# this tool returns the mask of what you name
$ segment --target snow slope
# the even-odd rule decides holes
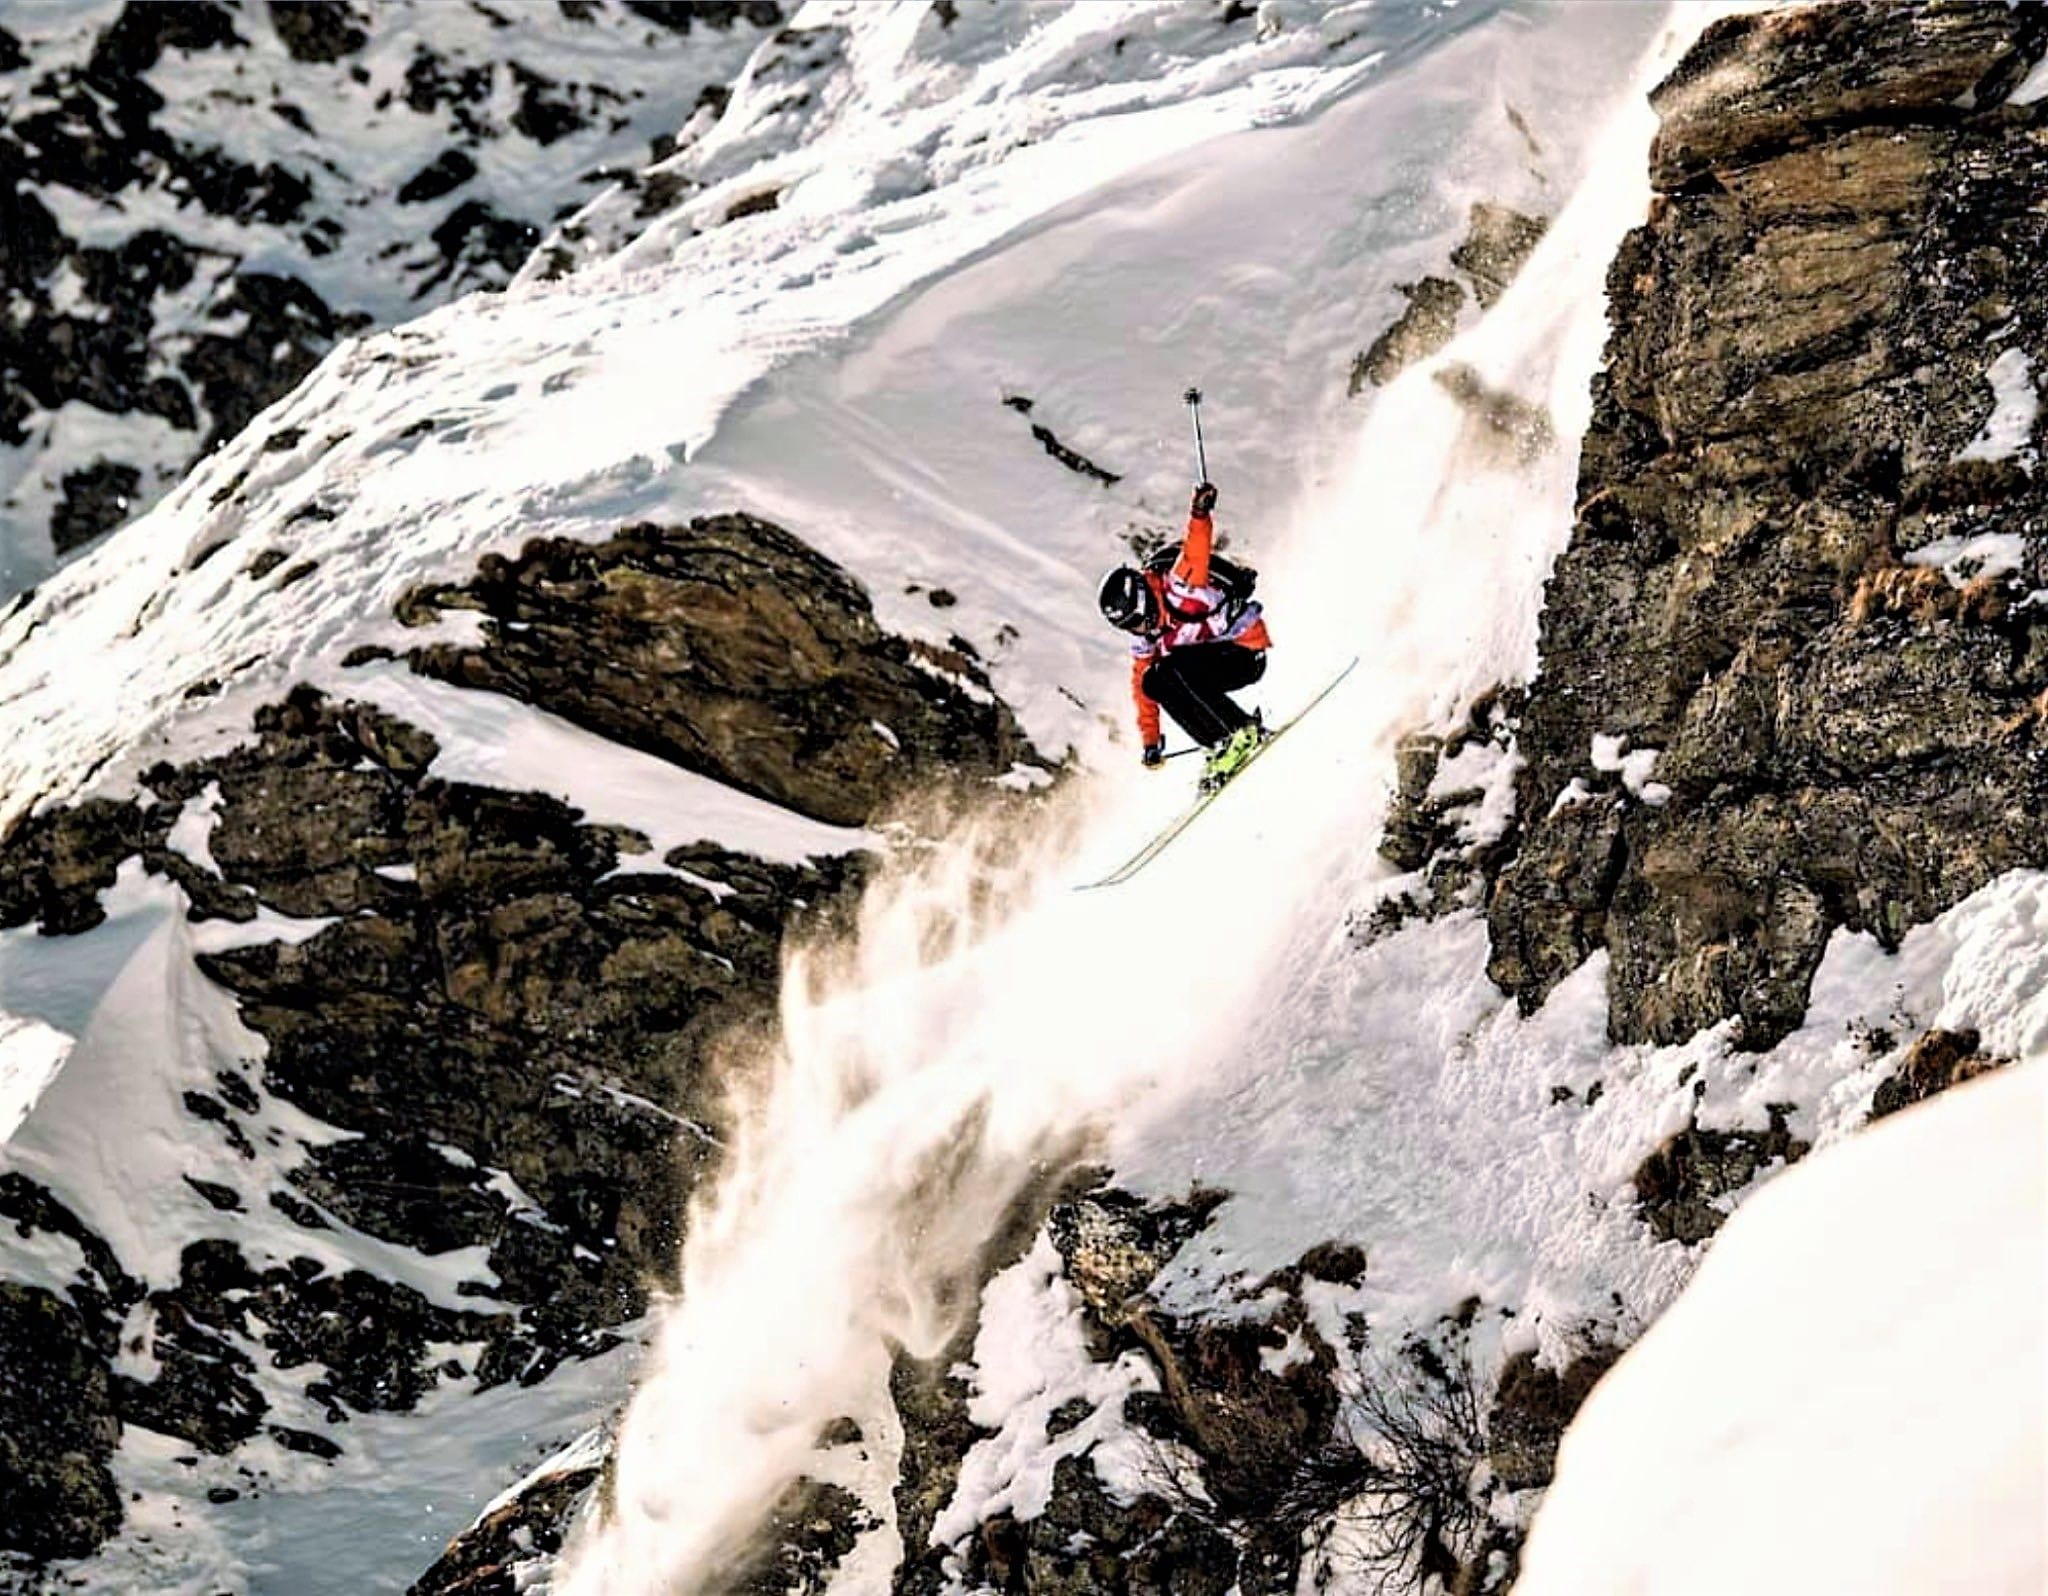
[[[2022,1594],[2048,1584],[2048,1376],[2048,1069],[2038,1062],[1959,1089],[1816,1157],[1761,1194],[1732,1219],[1691,1288],[1598,1388],[1562,1446],[1559,1477],[1534,1528],[1519,1590],[1533,1596],[1602,1591],[1654,1593],[1849,1590],[1879,1595],[1940,1590]]]
[[[1352,344],[1372,325],[1393,276],[1456,233],[1473,175],[1398,158],[1315,239],[1313,295],[1297,296],[1301,232],[1264,237],[1229,272],[1209,269],[1154,298],[1161,276],[1213,253],[1216,228],[1244,226],[1244,185],[1213,187],[1170,259],[1127,261],[1099,290],[1092,325],[1040,277],[979,294],[1017,304],[1004,341],[977,357],[955,330],[944,373],[901,370],[932,337],[932,325],[891,318],[905,343],[876,339],[833,418],[803,415],[800,356],[840,347],[846,328],[1003,243],[1035,275],[1058,269],[1061,210],[1086,196],[1103,232],[1151,234],[1146,208],[1205,169],[1197,149],[1224,132],[1277,125],[1392,76],[1403,55],[1479,21],[1482,10],[1426,7],[1380,21],[1371,6],[1321,8],[1263,41],[1200,4],[1034,10],[1026,46],[976,63],[1003,8],[968,8],[955,36],[919,8],[809,7],[795,20],[821,37],[806,90],[835,111],[831,128],[774,128],[755,153],[786,185],[781,207],[700,232],[690,215],[663,218],[627,250],[560,281],[465,303],[337,350],[304,385],[207,461],[121,547],[68,568],[0,622],[9,734],[0,756],[0,825],[32,804],[121,785],[151,759],[219,742],[286,681],[341,685],[338,659],[358,643],[419,641],[389,618],[394,599],[417,580],[466,576],[479,555],[542,535],[595,536],[625,520],[740,506],[783,515],[827,554],[869,577],[883,625],[940,642],[958,630],[973,640],[1041,747],[1078,742],[1088,722],[1070,700],[1102,697],[1089,595],[1127,528],[1164,526],[1183,512],[1177,395],[1190,366],[1245,373],[1217,395],[1218,471],[1231,466],[1229,511],[1270,538],[1303,460],[1228,448],[1285,391],[1278,426],[1329,411]],[[1479,94],[1437,77],[1410,118],[1387,104],[1376,142],[1480,121],[1519,191],[1535,186],[1487,79]],[[1053,429],[1129,474],[1109,492],[1054,467],[1001,398],[1035,387]],[[252,580],[249,557],[274,546],[300,580]],[[962,605],[941,618],[898,577],[954,591]],[[1315,380],[1250,375],[1292,372],[1318,347],[1329,364]],[[872,388],[931,381],[892,412]],[[202,679],[224,687],[200,714],[181,695]],[[844,185],[848,170],[887,166],[891,182]],[[1040,353],[1023,317],[1066,330]],[[1079,390],[1113,368],[1121,385],[1084,402]],[[719,425],[743,396],[760,428]],[[1274,222],[1298,210],[1277,194]],[[1151,299],[1149,326],[1127,313]]]

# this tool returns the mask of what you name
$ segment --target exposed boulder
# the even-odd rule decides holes
[[[1369,347],[1355,358],[1349,378],[1349,393],[1356,397],[1369,385],[1382,387],[1408,366],[1435,353],[1451,340],[1465,300],[1464,290],[1447,277],[1427,276],[1417,281],[1394,285],[1407,303],[1400,316],[1381,333]]]
[[[1467,279],[1481,308],[1490,309],[1518,273],[1547,230],[1548,218],[1530,216],[1505,206],[1482,202],[1471,207],[1466,239],[1451,253],[1451,264]]]
[[[487,557],[469,585],[414,591],[401,614],[422,622],[447,609],[475,609],[486,617],[482,647],[430,645],[411,655],[416,668],[429,675],[518,697],[595,731],[821,820],[859,826],[935,775],[995,775],[1031,751],[1007,710],[921,664],[913,645],[880,630],[866,594],[850,576],[780,528],[749,515],[728,513],[677,526],[637,525],[600,544],[537,539],[515,559]]]
[[[1466,290],[1448,276],[1432,274],[1413,282],[1393,285],[1407,303],[1400,316],[1354,359],[1347,388],[1352,397],[1362,393],[1367,385],[1384,386],[1405,368],[1438,352],[1455,334],[1466,303]],[[1514,278],[1547,229],[1548,219],[1526,215],[1505,206],[1482,202],[1470,207],[1466,237],[1451,252],[1448,265],[1465,278],[1481,310],[1490,309]],[[1466,397],[1455,380],[1450,385],[1455,397]]]
[[[1724,1224],[1741,1192],[1771,1168],[1793,1164],[1810,1150],[1810,1143],[1791,1135],[1783,1107],[1772,1107],[1765,1131],[1721,1130],[1692,1125],[1669,1138],[1647,1157],[1632,1178],[1640,1213],[1660,1240],[1692,1245],[1709,1239]]]
[[[1914,1040],[1897,1069],[1878,1085],[1874,1093],[1869,1118],[1874,1120],[1889,1116],[2009,1062],[1983,1052],[1978,1031],[1965,1029],[1954,1031],[1931,1029]]]
[[[2008,868],[2048,862],[2048,770],[2037,707],[2048,687],[2048,620],[2013,602],[2048,566],[2048,489],[2029,468],[1976,443],[1994,399],[1987,369],[2003,352],[2048,359],[2048,314],[2014,290],[2016,261],[2048,245],[2048,222],[2033,205],[2048,178],[2037,110],[1997,107],[1995,98],[2048,44],[2038,18],[1994,7],[1846,5],[1716,23],[1654,98],[1665,118],[1655,171],[1660,197],[1609,273],[1614,330],[1581,463],[1579,524],[1546,589],[1539,668],[1518,737],[1525,844],[1491,898],[1492,977],[1530,1008],[1594,949],[1610,950],[1610,1033],[1619,1041],[1674,1042],[1731,1017],[1744,1047],[1767,1047],[1800,1023],[1822,949],[1837,926],[1870,932],[1887,946]],[[1965,534],[2001,533],[2010,556],[1989,568],[1961,553]]]

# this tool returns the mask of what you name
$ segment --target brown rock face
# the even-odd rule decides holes
[[[1937,1029],[1926,1031],[1913,1043],[1897,1070],[1876,1088],[1869,1117],[1874,1120],[1893,1114],[2009,1062],[1989,1056],[1981,1050],[1979,1034],[1973,1030],[1949,1031]]]
[[[472,584],[410,594],[402,613],[425,620],[441,609],[474,609],[487,616],[482,648],[427,647],[411,656],[421,672],[531,702],[589,729],[828,823],[861,825],[920,782],[944,775],[993,775],[1032,753],[1006,709],[921,663],[916,646],[879,629],[866,593],[845,572],[781,529],[748,515],[699,518],[686,527],[632,526],[603,544],[536,540],[515,560],[486,558]]]
[[[1671,1042],[1733,1016],[1745,1046],[1767,1046],[1799,1023],[1826,938],[1839,926],[1871,932],[1888,945],[2011,867],[2048,862],[2048,758],[2039,706],[2048,684],[2048,621],[2020,599],[2048,582],[2048,491],[2031,465],[2040,430],[2010,459],[1983,459],[1994,359],[2048,360],[2048,320],[2024,264],[2048,251],[2048,112],[1994,103],[2044,49],[2044,19],[2002,7],[1845,5],[1731,19],[1711,29],[1653,99],[1664,118],[1653,165],[1659,196],[1609,274],[1614,330],[1582,459],[1580,522],[1547,587],[1538,675],[1520,731],[1525,845],[1490,901],[1494,979],[1531,1007],[1593,950],[1610,950],[1610,1032],[1617,1040]],[[1651,796],[1592,765],[1600,734],[1658,753]],[[1989,567],[1956,553],[1981,534],[2009,535]],[[1557,804],[1575,779],[1584,800]]]

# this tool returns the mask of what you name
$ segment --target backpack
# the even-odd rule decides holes
[[[1223,593],[1223,614],[1234,620],[1251,599],[1257,580],[1257,570],[1212,552],[1209,564],[1209,585]],[[1181,554],[1182,544],[1179,540],[1164,545],[1146,560],[1145,570],[1163,577],[1170,575]]]

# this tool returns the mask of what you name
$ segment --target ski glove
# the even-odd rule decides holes
[[[1194,490],[1191,503],[1191,514],[1197,517],[1209,517],[1218,499],[1218,489],[1212,484],[1205,481],[1197,486]]]
[[[1142,762],[1145,768],[1154,769],[1163,766],[1165,755],[1165,742],[1160,740],[1144,744]]]

